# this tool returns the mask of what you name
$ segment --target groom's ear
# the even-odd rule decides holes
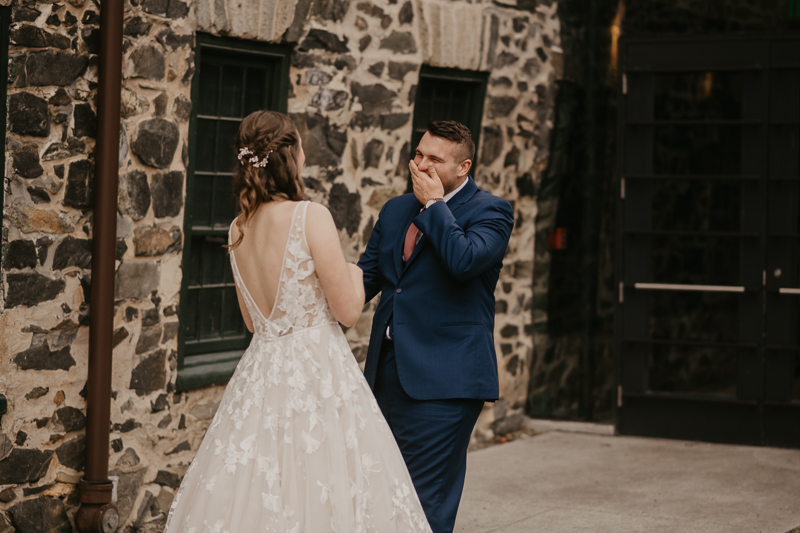
[[[462,177],[468,174],[472,164],[472,161],[469,159],[465,159],[465,160],[461,162],[459,166],[458,177]]]

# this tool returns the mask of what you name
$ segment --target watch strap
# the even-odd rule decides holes
[[[431,206],[435,203],[441,201],[443,202],[445,200],[442,198],[432,198],[428,200],[425,205],[425,209],[429,208]]]

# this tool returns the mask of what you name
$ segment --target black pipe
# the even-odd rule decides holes
[[[117,529],[119,516],[112,502],[112,484],[108,477],[112,364],[112,345],[114,310],[116,223],[118,184],[123,12],[123,0],[103,0],[100,5],[100,42],[97,111],[98,126],[97,131],[94,201],[92,267],[87,397],[86,465],[85,476],[79,485],[81,506],[75,518],[76,526],[81,533],[111,533]]]

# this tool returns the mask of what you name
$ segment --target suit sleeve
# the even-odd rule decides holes
[[[378,261],[381,233],[381,219],[384,209],[382,209],[377,221],[374,226],[366,248],[361,258],[357,264],[363,270],[363,276],[365,292],[365,303],[373,299],[381,290],[381,286]]]
[[[460,281],[465,281],[480,275],[504,257],[513,226],[513,212],[509,203],[496,197],[493,202],[476,217],[471,220],[467,230],[461,229],[448,206],[443,202],[438,202],[415,217],[414,222],[423,233],[452,276]]]

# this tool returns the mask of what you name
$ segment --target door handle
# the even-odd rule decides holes
[[[745,286],[729,286],[707,285],[673,284],[655,283],[633,283],[634,289],[653,290],[676,291],[714,292],[737,293],[745,293]],[[800,290],[797,291],[800,295]]]
[[[781,294],[789,294],[800,295],[800,288],[780,288],[778,292]]]

